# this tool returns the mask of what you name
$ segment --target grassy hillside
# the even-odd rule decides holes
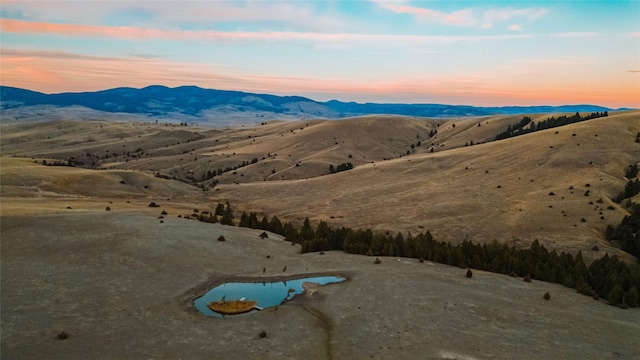
[[[3,196],[12,191],[19,196],[29,196],[27,189],[35,183],[46,201],[72,197],[121,202],[169,199],[176,209],[207,208],[220,201],[230,200],[237,209],[278,216],[288,221],[301,222],[306,216],[315,221],[324,220],[331,226],[363,227],[383,231],[431,231],[438,240],[457,242],[467,239],[477,242],[497,241],[525,245],[536,239],[553,248],[574,251],[589,251],[594,244],[613,253],[620,253],[603,240],[605,226],[618,223],[627,211],[609,200],[625,187],[624,170],[640,158],[640,144],[634,142],[640,127],[640,111],[613,113],[606,117],[499,141],[491,141],[510,124],[516,124],[523,116],[503,116],[437,120],[391,116],[369,116],[336,121],[271,122],[260,126],[217,129],[160,124],[90,121],[63,121],[1,124]],[[32,161],[98,159],[101,171],[63,167],[45,167]],[[329,175],[329,166],[348,162],[356,166],[352,170]],[[10,162],[8,156],[27,158],[21,164]],[[544,120],[548,116],[534,115],[534,121]]]

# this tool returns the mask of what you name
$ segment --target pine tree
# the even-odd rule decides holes
[[[637,307],[639,303],[639,295],[637,287],[633,286],[632,286],[629,292],[628,291],[625,295],[626,302],[629,307]]]
[[[233,211],[229,203],[230,202],[226,202],[226,206],[223,213],[220,223],[224,225],[234,225],[233,221],[234,219],[233,215]]]
[[[618,282],[612,289],[609,293],[607,297],[608,300],[610,305],[617,306],[622,304],[624,300],[624,292],[622,287]]]
[[[269,230],[274,233],[281,235],[284,235],[284,229],[282,224],[278,218],[278,217],[274,215],[271,220],[269,226]]]
[[[304,220],[302,227],[300,231],[300,236],[305,240],[312,240],[314,237],[314,232],[310,224],[308,217]]]

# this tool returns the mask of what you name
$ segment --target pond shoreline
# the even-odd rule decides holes
[[[273,282],[277,282],[295,280],[306,278],[329,276],[341,277],[345,280],[342,283],[350,281],[354,274],[349,271],[328,271],[324,272],[314,272],[275,276],[252,276],[234,275],[224,276],[214,275],[207,280],[194,286],[183,293],[178,300],[181,305],[187,308],[190,313],[199,313],[194,305],[194,301],[201,297],[214,287],[231,282],[254,283]]]

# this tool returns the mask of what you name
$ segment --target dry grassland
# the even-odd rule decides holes
[[[631,259],[602,238],[606,224],[618,224],[627,211],[609,199],[623,189],[625,168],[640,159],[640,144],[633,142],[640,129],[640,111],[613,113],[606,117],[496,142],[489,141],[522,116],[431,120],[377,115],[340,121],[276,122],[261,126],[219,129],[105,121],[61,121],[30,123],[0,122],[0,221],[2,240],[2,303],[1,349],[3,358],[180,358],[473,359],[552,358],[575,359],[634,359],[640,351],[638,311],[607,306],[563,286],[476,271],[470,280],[463,269],[409,259],[382,258],[382,264],[374,265],[372,258],[335,252],[302,254],[276,234],[260,240],[261,231],[179,219],[177,215],[213,209],[218,202],[229,200],[236,210],[254,211],[299,223],[307,216],[314,221],[325,220],[332,226],[366,227],[381,231],[431,231],[437,240],[486,242],[495,240],[525,246],[535,239],[554,249],[583,253],[587,260],[607,252]],[[213,320],[194,311],[191,301],[211,285],[237,276],[260,279],[281,276],[286,265],[288,274],[341,274],[349,281],[319,288],[313,298],[299,297],[285,305],[249,316]],[[43,159],[50,161],[89,154],[100,155],[102,170],[40,165]],[[214,178],[220,182],[214,188],[209,180],[195,184],[186,177],[198,178],[208,171],[249,162],[255,157],[259,161]],[[328,175],[328,166],[351,161],[355,169]],[[70,336],[64,341],[55,338],[62,329]],[[545,292],[551,292],[551,301],[542,299]]]
[[[456,242],[468,239],[477,242],[499,241],[525,246],[536,239],[553,248],[572,251],[588,250],[594,245],[623,256],[602,238],[607,224],[617,224],[627,212],[609,200],[625,187],[624,168],[640,159],[640,146],[633,141],[640,128],[640,112],[613,113],[606,117],[495,142],[490,141],[508,125],[520,121],[521,116],[502,116],[445,120],[430,120],[392,116],[370,116],[337,121],[277,122],[251,127],[216,129],[154,124],[89,121],[58,121],[39,123],[2,123],[4,211],[19,207],[6,202],[10,197],[39,198],[56,202],[65,197],[75,201],[129,203],[159,202],[176,210],[190,211],[193,207],[210,209],[219,201],[230,200],[236,209],[256,212],[300,223],[306,216],[314,221],[325,220],[332,226],[365,227],[380,231],[431,231],[438,240]],[[87,153],[103,156],[101,171],[36,165],[7,156],[41,159],[64,159]],[[213,189],[212,179],[196,183],[208,191],[184,183],[199,180],[209,171],[240,165],[244,160],[248,165],[213,178],[220,183]],[[354,163],[354,170],[328,175],[329,164]],[[155,178],[154,174],[175,177],[183,182]],[[534,121],[544,120],[548,116],[536,115]],[[432,139],[428,133],[438,131]]]

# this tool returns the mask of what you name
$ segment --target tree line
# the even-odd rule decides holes
[[[348,163],[342,163],[334,167],[334,165],[332,164],[330,164],[329,169],[329,173],[332,174],[339,172],[345,171],[353,169],[354,165],[350,162],[346,162]]]
[[[270,219],[264,215],[260,220],[255,212],[243,213],[237,226],[265,230],[284,236],[286,241],[302,245],[302,253],[335,250],[340,250],[348,253],[375,256],[390,256],[414,258],[436,262],[462,268],[471,268],[518,277],[528,277],[538,280],[561,284],[585,295],[608,300],[609,304],[623,307],[637,307],[640,301],[640,266],[636,264],[628,264],[613,256],[606,255],[587,266],[580,251],[575,255],[548,249],[536,239],[529,248],[518,248],[495,242],[488,244],[475,244],[467,240],[455,245],[448,242],[436,241],[429,231],[415,235],[407,234],[374,233],[371,229],[332,228],[323,220],[314,228],[307,217],[300,228],[288,222],[282,222],[276,215]],[[233,225],[232,209],[227,202],[226,206],[218,203],[213,219],[226,215],[226,224]],[[634,223],[640,226],[640,206],[638,212],[639,220]]]
[[[537,131],[553,128],[574,123],[588,120],[608,116],[608,111],[602,112],[595,112],[583,117],[577,112],[571,116],[562,115],[557,118],[553,117],[547,118],[548,119],[535,123],[529,116],[524,116],[522,120],[513,126],[509,125],[506,130],[496,135],[495,140],[500,140]]]
[[[618,241],[622,250],[640,258],[640,205],[632,202],[631,198],[640,192],[640,182],[638,178],[639,169],[637,163],[628,166],[625,172],[625,176],[628,180],[623,191],[612,199],[615,203],[621,203],[627,198],[627,206],[630,214],[624,217],[620,224],[616,226],[608,225],[605,232],[606,239],[610,241]]]
[[[212,179],[216,176],[220,176],[224,173],[237,170],[240,168],[257,163],[259,161],[257,157],[253,157],[251,161],[242,161],[239,165],[233,166],[235,167],[228,166],[224,168],[219,168],[216,170],[210,169],[205,172],[201,177],[200,181],[206,181]]]

